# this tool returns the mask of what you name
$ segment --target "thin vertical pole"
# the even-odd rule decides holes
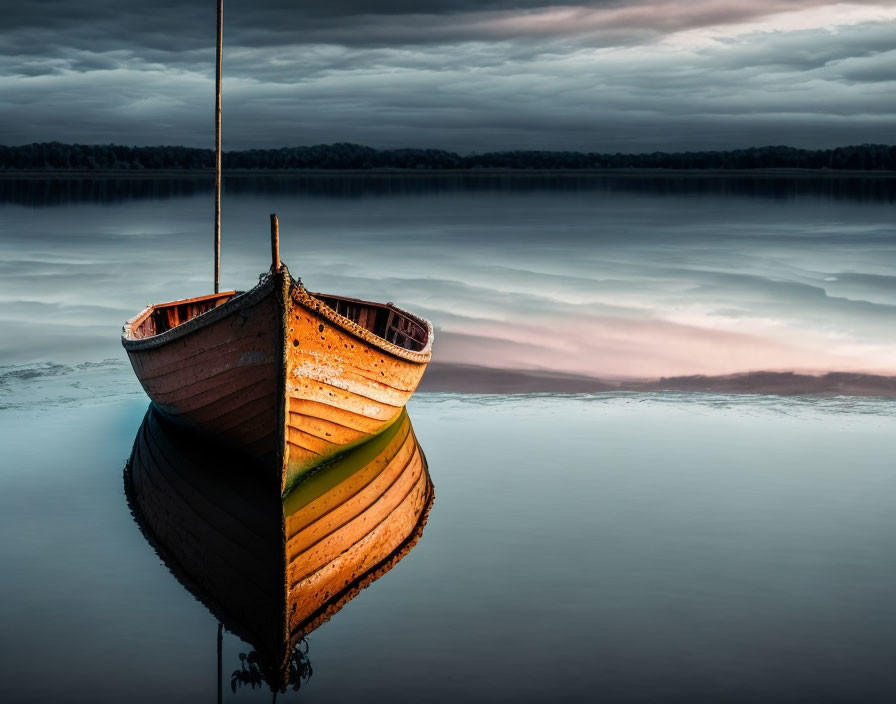
[[[218,704],[221,704],[222,700],[222,652],[223,630],[223,625],[219,621],[218,625],[217,636],[217,700]]]
[[[216,54],[216,97],[215,120],[215,184],[214,259],[214,292],[219,293],[220,269],[221,226],[221,169],[222,159],[221,154],[222,94],[222,54],[223,32],[223,0],[217,0],[217,31]]]
[[[279,225],[277,215],[272,213],[270,214],[271,232],[272,272],[276,273],[280,271],[281,266],[279,250]]]

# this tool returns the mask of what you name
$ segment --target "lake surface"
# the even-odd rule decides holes
[[[221,286],[246,290],[269,265],[268,212],[280,214],[282,259],[311,290],[393,301],[434,321],[441,362],[558,371],[607,378],[648,378],[686,374],[721,374],[766,369],[829,370],[896,373],[896,179],[523,176],[522,175],[247,177],[224,180]],[[150,302],[195,296],[210,290],[212,242],[210,184],[209,180],[0,181],[0,322],[8,333],[0,342],[0,355],[6,363],[83,361],[123,357],[112,330]]]
[[[892,458],[896,411],[892,402],[691,396],[483,397],[420,394],[410,403],[410,416],[428,460],[437,496],[421,540],[405,558],[308,637],[312,677],[283,701],[578,701],[891,701],[896,691],[896,619],[892,607],[896,577],[896,486]],[[147,404],[135,398],[0,412],[4,459],[0,485],[0,557],[5,568],[0,604],[4,649],[0,672],[8,701],[215,701],[217,620],[165,567],[136,525],[124,496],[122,472]],[[271,700],[268,688],[228,690],[229,678],[250,646],[225,632],[222,657],[227,701]]]
[[[306,638],[312,675],[279,701],[327,701],[891,702],[896,696],[896,561],[896,474],[893,470],[896,401],[878,398],[636,393],[497,395],[417,393],[407,408],[436,492],[420,541]],[[892,221],[893,188],[887,180],[474,177],[327,177],[231,179],[225,195],[223,285],[247,288],[268,265],[267,212],[280,214],[284,261],[313,288],[396,302],[435,320],[437,361],[619,377],[771,368],[889,370],[896,366],[896,231]],[[0,679],[5,700],[20,702],[216,701],[219,622],[226,621],[220,648],[224,701],[271,701],[269,687],[229,689],[232,675],[253,647],[214,606],[215,588],[195,589],[183,576],[203,563],[175,566],[143,528],[123,476],[149,403],[124,360],[117,334],[122,322],[150,301],[204,293],[210,280],[211,202],[205,180],[143,181],[0,182],[0,324],[0,564]]]

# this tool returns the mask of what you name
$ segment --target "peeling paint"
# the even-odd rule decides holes
[[[242,354],[237,364],[238,367],[241,367],[255,364],[264,363],[266,360],[266,356],[263,350],[251,350]]]

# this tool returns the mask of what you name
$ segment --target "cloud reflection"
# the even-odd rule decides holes
[[[223,282],[246,289],[268,265],[266,221],[257,214],[278,211],[282,225],[282,257],[310,288],[373,300],[391,300],[432,320],[437,328],[436,359],[445,363],[573,373],[601,378],[642,378],[694,374],[727,374],[763,369],[892,373],[896,364],[896,238],[890,219],[892,182],[879,179],[871,190],[833,187],[845,179],[791,180],[789,188],[738,185],[738,178],[718,179],[710,187],[671,188],[668,179],[596,178],[522,184],[503,177],[487,182],[435,178],[365,179],[366,187],[329,176],[274,188],[266,178],[225,193]],[[208,198],[171,187],[163,200],[138,188],[135,195],[94,205],[90,196],[34,211],[27,193],[4,205],[4,236],[0,243],[0,317],[11,334],[0,339],[0,352],[7,363],[100,360],[120,354],[114,330],[149,302],[196,295],[208,289]]]

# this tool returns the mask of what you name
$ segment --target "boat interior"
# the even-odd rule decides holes
[[[131,327],[131,338],[138,339],[149,337],[163,333],[221,305],[231,299],[238,292],[234,291],[227,291],[216,294],[155,305],[149,308],[141,317],[134,321]]]
[[[312,295],[338,313],[378,336],[409,351],[421,351],[428,341],[428,329],[421,321],[398,310],[391,303],[378,304],[354,299],[323,294],[313,293]]]
[[[421,351],[428,341],[428,330],[423,322],[398,310],[391,304],[379,304],[343,297],[314,293],[313,296],[341,315],[378,336],[409,351]],[[152,306],[131,325],[131,338],[138,339],[149,337],[163,333],[221,305],[237,295],[236,290]]]

